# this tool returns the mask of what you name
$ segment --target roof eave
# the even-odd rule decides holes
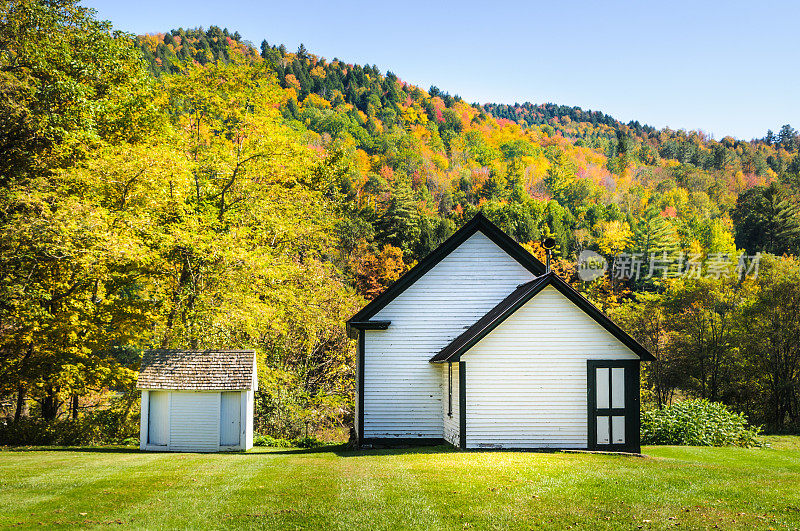
[[[655,361],[655,356],[645,347],[621,328],[610,318],[570,285],[565,281],[556,275],[554,275],[552,284],[557,289],[597,322],[610,333],[619,340],[634,353],[639,356],[642,361]]]
[[[627,347],[643,361],[654,361],[655,357],[641,344],[623,330],[607,316],[565,281],[551,271],[532,282],[529,290],[519,295],[518,299],[509,303],[509,307],[484,327],[477,331],[469,329],[455,339],[428,361],[432,363],[442,363],[459,361],[460,357],[547,286],[551,285],[555,288]],[[475,334],[471,338],[452,352],[446,352],[451,345],[457,342],[466,334]],[[507,298],[497,304],[499,306],[508,302]]]
[[[346,329],[348,337],[352,339],[357,339],[359,331],[366,330],[386,330],[391,325],[391,321],[387,320],[378,320],[356,321],[351,320],[346,322]]]
[[[252,390],[252,387],[220,388],[188,388],[176,386],[170,387],[153,387],[149,386],[145,387],[137,387],[135,388],[139,391],[177,391],[184,392],[188,391],[205,392],[222,392],[247,391]]]

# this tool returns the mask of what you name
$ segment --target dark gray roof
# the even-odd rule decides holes
[[[462,355],[544,288],[550,284],[575,304],[629,348],[643,360],[650,361],[655,359],[651,353],[566,282],[551,271],[517,287],[511,294],[498,304],[428,361],[438,363],[458,361]]]
[[[145,352],[142,361],[137,385],[137,389],[204,390],[248,390],[253,388],[254,364],[255,353],[251,350],[214,350],[192,351],[159,349]]]

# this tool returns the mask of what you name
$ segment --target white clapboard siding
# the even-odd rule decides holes
[[[386,331],[365,331],[364,414],[364,438],[443,438],[441,366],[428,363],[429,359],[508,295],[520,284],[532,279],[533,275],[483,234],[478,231],[374,316],[372,320],[388,320],[392,323]]]
[[[449,408],[448,399],[449,395],[448,390],[448,368],[450,364],[445,363],[441,364],[443,377],[442,382],[443,397],[442,402],[443,407],[442,409],[444,432],[444,439],[448,442],[457,447],[460,445],[459,387],[459,363],[452,363],[452,378],[451,382],[452,390],[452,406]],[[449,410],[452,414],[447,414]]]
[[[171,451],[217,451],[219,447],[220,435],[219,431],[220,421],[220,392],[185,392],[173,391],[171,395],[170,408],[170,441],[169,446]]]
[[[461,359],[466,365],[467,448],[527,448],[531,447],[584,448],[588,447],[587,394],[587,359],[639,359],[628,348],[554,288],[549,285],[464,354]]]

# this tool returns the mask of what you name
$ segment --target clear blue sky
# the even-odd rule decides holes
[[[301,42],[316,55],[362,64],[375,64],[382,70],[391,70],[402,79],[425,88],[435,85],[470,102],[552,102],[606,112],[623,121],[636,120],[659,127],[701,129],[719,138],[728,135],[746,139],[763,136],[769,128],[775,131],[786,122],[800,129],[800,3],[759,1],[692,2],[620,1],[511,1],[443,3],[438,1],[370,2],[356,3],[228,0],[221,2],[171,0],[124,2],[117,0],[86,0],[84,4],[97,9],[100,17],[111,20],[117,28],[139,34],[162,32],[173,28],[217,25],[239,33],[257,46],[263,39],[295,50]]]

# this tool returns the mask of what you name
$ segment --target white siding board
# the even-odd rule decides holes
[[[640,359],[621,342],[554,288],[548,286],[475,345],[460,359],[466,363],[467,448],[520,448],[541,447],[564,448],[586,448],[588,444],[586,361],[590,359]]]
[[[444,434],[444,421],[442,413],[442,370],[440,366],[428,363],[429,359],[507,296],[519,285],[532,279],[532,274],[479,231],[468,239],[375,315],[372,320],[391,320],[391,326],[385,331],[365,330],[364,377],[364,438],[442,438]]]

